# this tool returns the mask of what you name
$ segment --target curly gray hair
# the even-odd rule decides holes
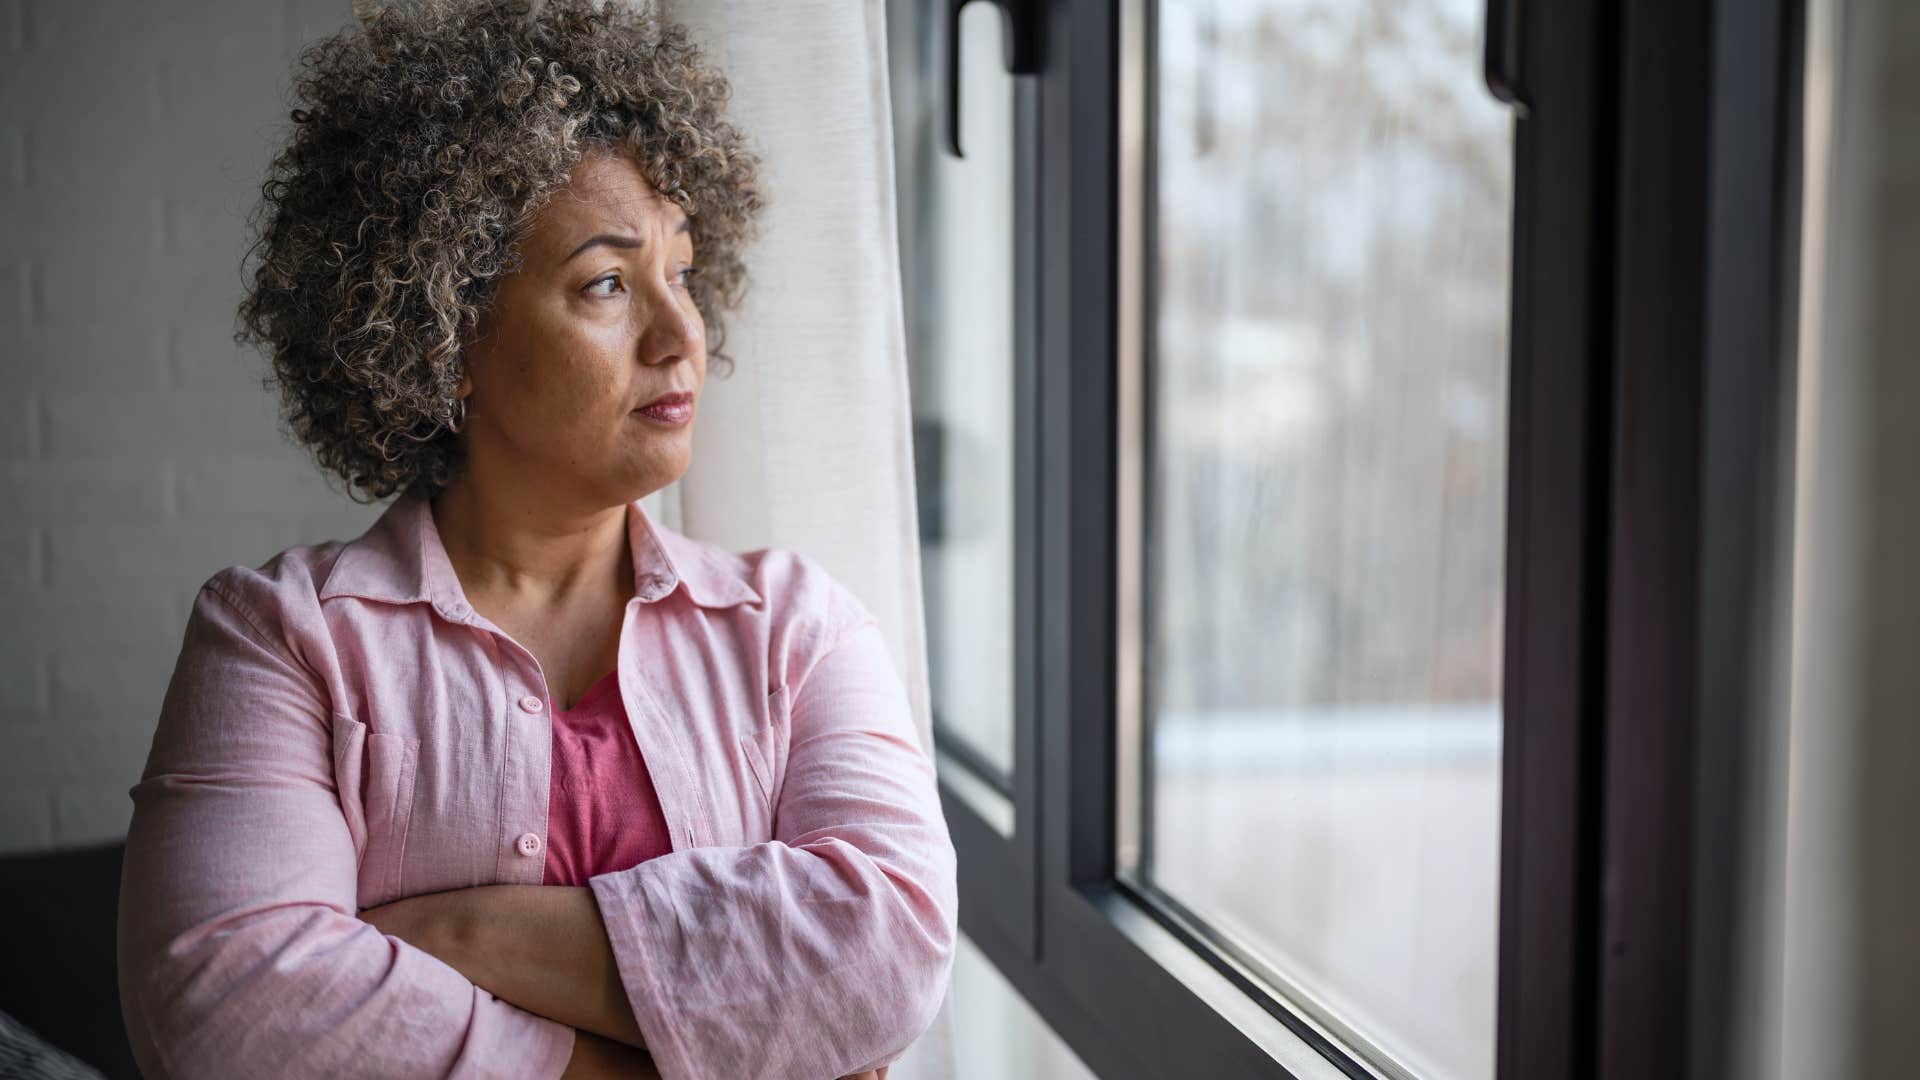
[[[738,306],[747,282],[743,257],[763,205],[758,158],[725,113],[731,87],[676,24],[608,0],[419,0],[389,7],[357,4],[364,21],[308,47],[301,55],[291,140],[273,161],[254,218],[253,266],[235,340],[266,348],[287,424],[323,467],[345,478],[350,496],[376,500],[401,491],[430,496],[452,480],[461,464],[455,405],[464,352],[502,277],[518,268],[525,229],[588,151],[631,154],[651,186],[686,212],[701,265],[688,287],[708,326],[709,356],[721,374],[728,370],[723,313]]]

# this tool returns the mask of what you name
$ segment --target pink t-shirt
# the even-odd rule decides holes
[[[671,850],[667,824],[653,784],[629,724],[614,669],[588,688],[573,708],[554,710],[547,843],[542,885],[584,886],[597,874],[627,869]]]

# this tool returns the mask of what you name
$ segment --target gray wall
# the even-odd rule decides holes
[[[0,852],[58,847],[123,836],[132,810],[126,790],[137,781],[194,593],[209,575],[228,564],[256,565],[287,545],[358,534],[378,511],[348,502],[280,432],[275,399],[260,387],[265,362],[231,342],[248,212],[289,110],[283,98],[297,48],[352,18],[349,0],[0,0],[0,510]]]

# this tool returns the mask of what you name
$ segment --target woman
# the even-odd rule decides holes
[[[292,431],[358,494],[395,501],[361,538],[291,547],[259,567],[221,570],[198,593],[135,801],[122,886],[119,956],[122,1003],[137,1056],[149,1076],[505,1076],[822,1077],[881,1074],[930,1023],[943,995],[955,945],[955,865],[929,762],[873,616],[812,560],[780,548],[733,555],[654,524],[637,501],[683,474],[717,320],[738,300],[758,197],[755,160],[723,112],[728,87],[675,27],[616,7],[427,1],[388,9],[306,53],[292,138],[267,180],[243,334],[269,351]]]

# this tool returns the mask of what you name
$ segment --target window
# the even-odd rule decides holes
[[[1139,594],[1122,632],[1139,635],[1122,737],[1136,745],[1120,837],[1122,873],[1381,1067],[1449,1080],[1492,1077],[1496,958],[1512,118],[1481,84],[1476,4],[1450,0],[1162,0],[1146,23],[1141,200],[1122,199],[1145,239],[1122,296],[1138,296],[1140,325],[1120,408],[1121,454],[1137,454],[1138,506],[1122,514],[1122,594]]]
[[[1724,1040],[1744,991],[1735,940],[1751,855],[1740,816],[1764,756],[1765,623],[1783,610],[1767,576],[1791,324],[1771,317],[1791,291],[1801,8],[1791,0],[1680,6],[1645,0],[1001,0],[953,5],[889,0],[908,297],[941,785],[960,858],[963,930],[1038,1014],[1098,1076],[1614,1080],[1735,1059]],[[957,99],[967,160],[944,156],[945,107]],[[993,530],[956,540],[953,514],[976,515]]]
[[[1035,513],[1034,210],[1034,79],[1005,65],[1002,22],[988,4],[973,4],[955,15],[913,0],[889,0],[889,62],[923,584],[937,769],[961,861],[961,893],[970,937],[1025,954],[1033,948],[1034,821]]]
[[[923,579],[934,717],[946,753],[959,756],[969,774],[1010,798],[1013,776],[1015,693],[1016,364],[1015,161],[1013,78],[999,63],[999,24],[988,5],[976,5],[959,17],[962,157],[950,153],[941,102],[940,23],[908,18],[909,37],[895,32],[895,47],[911,53],[893,64],[908,110],[898,128],[903,173],[902,235]],[[1010,804],[996,804],[995,823],[1011,833]]]

